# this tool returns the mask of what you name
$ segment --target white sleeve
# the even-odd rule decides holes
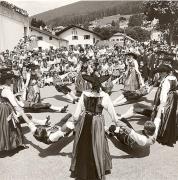
[[[107,110],[113,122],[117,122],[117,116],[112,102],[108,94],[106,92],[105,95],[103,97],[102,104],[105,110]]]
[[[55,132],[50,134],[49,136],[49,140],[52,142],[55,142],[59,140],[59,138],[64,137],[64,132],[63,132],[60,130],[59,130]]]
[[[154,119],[154,123],[156,127],[155,132],[153,136],[150,136],[150,137],[147,142],[148,145],[150,145],[154,144],[157,138],[157,136],[159,128],[161,121],[161,119],[157,117]]]
[[[28,86],[30,81],[31,75],[30,73],[27,73],[26,76],[27,79],[26,80],[25,86],[27,87]]]
[[[157,138],[157,136],[159,128],[161,122],[161,118],[155,118],[154,121],[154,123],[156,127],[155,132],[153,136],[156,138]]]
[[[167,79],[163,82],[160,96],[160,100],[161,104],[164,103],[166,103],[167,99],[167,96],[170,89],[170,84],[168,80]]]
[[[73,119],[77,121],[81,113],[84,108],[84,100],[83,95],[84,97],[83,92],[82,94],[77,105],[77,108],[76,109],[73,117],[75,118]]]
[[[134,59],[134,63],[135,69],[139,76],[141,85],[144,86],[144,81],[139,70],[138,62],[135,60]]]
[[[20,113],[21,112],[23,112],[23,109],[19,106],[15,97],[11,90],[9,88],[5,88],[5,90],[4,88],[1,94],[3,98],[4,97],[8,99],[11,104],[15,109],[16,111]]]
[[[135,69],[138,73],[139,72],[138,65],[138,64],[136,60],[132,61],[134,62]]]
[[[129,135],[137,144],[141,146],[145,146],[147,142],[147,138],[143,135],[141,135],[137,133],[132,129],[130,134]]]

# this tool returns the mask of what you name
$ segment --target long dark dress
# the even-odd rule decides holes
[[[23,137],[21,127],[19,123],[12,119],[8,121],[7,119],[8,117],[14,110],[12,106],[8,100],[8,99],[1,97],[2,88],[0,91],[0,151],[8,151],[16,148],[23,145]]]
[[[89,97],[84,94],[84,105],[85,109],[80,116],[77,124],[73,150],[71,167],[70,169],[75,177],[79,179],[96,180],[105,180],[105,174],[111,170],[112,166],[111,158],[110,156],[108,144],[105,133],[104,126],[105,121],[104,120],[104,116],[101,114],[103,109],[102,102],[102,97]]]
[[[168,93],[168,95],[162,118],[161,124],[159,129],[158,134],[157,141],[162,144],[169,145],[171,146],[176,143],[176,132],[177,128],[176,123],[176,113],[177,107],[178,95],[176,91],[175,86],[173,89],[172,87]],[[170,81],[171,87],[174,82],[175,81]]]

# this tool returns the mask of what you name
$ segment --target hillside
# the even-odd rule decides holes
[[[118,14],[133,14],[137,13],[142,12],[142,2],[140,1],[81,1],[65,6],[61,7],[41,13],[31,17],[32,18],[40,19],[44,21],[48,24],[50,24],[54,26],[59,25],[77,24],[81,24],[87,21],[91,21],[106,16],[110,16]]]
[[[124,23],[128,24],[129,19],[131,15],[122,15],[118,14],[116,15],[104,17],[100,19],[97,19],[91,22],[92,25],[101,26],[108,25],[106,24],[111,24],[113,20],[114,21],[117,22],[118,21],[120,17],[123,17],[127,20],[126,21],[122,23],[121,21],[120,24],[124,24]]]

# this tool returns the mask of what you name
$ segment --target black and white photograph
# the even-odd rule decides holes
[[[166,0],[144,0],[140,1],[132,0],[28,0],[0,0],[0,180],[178,180],[178,61],[178,1]]]

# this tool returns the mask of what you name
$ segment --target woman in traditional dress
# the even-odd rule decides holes
[[[76,95],[79,96],[83,93],[82,92],[91,88],[89,83],[85,81],[82,77],[82,74],[87,74],[88,65],[87,61],[88,62],[87,56],[86,58],[85,56],[81,58],[81,62],[82,62],[80,70],[78,73],[78,75],[76,79],[75,85]]]
[[[166,145],[171,146],[176,143],[176,132],[177,128],[176,123],[176,112],[177,108],[178,94],[176,93],[177,83],[176,73],[176,69],[178,69],[178,63],[174,63],[173,61],[173,66],[171,67],[168,65],[161,65],[158,70],[160,73],[164,74],[164,78],[161,83],[156,93],[154,101],[154,106],[152,115],[152,119],[156,116],[158,109],[159,104],[162,108],[162,115],[160,129],[159,129],[157,141],[162,144]]]
[[[23,137],[21,127],[19,122],[16,117],[17,113],[21,116],[28,121],[28,117],[24,114],[22,109],[18,105],[11,89],[12,81],[12,79],[14,76],[13,72],[1,69],[0,72],[0,151],[7,151],[18,148],[19,147],[25,147],[23,143]]]
[[[40,89],[38,83],[39,75],[37,69],[38,71],[39,66],[33,64],[29,64],[27,67],[32,70],[27,73],[27,80],[25,86],[27,89],[24,90],[24,94],[22,96],[23,104],[24,102],[23,108],[25,108],[25,112],[41,112],[49,110],[62,112],[63,113],[67,111],[68,105],[62,107],[60,106],[55,106],[48,103],[43,103],[41,102]],[[24,101],[23,96],[24,98],[27,90],[27,95],[25,100]],[[21,102],[21,99],[20,100]]]
[[[162,112],[160,128],[159,129],[157,139],[158,142],[164,145],[173,146],[176,142],[176,133],[177,129],[176,122],[176,115],[178,96],[176,90],[177,86],[176,69],[178,69],[178,63],[174,62],[172,67],[168,65],[163,65],[165,64],[160,65],[158,69],[157,70],[163,78],[159,86],[155,95],[153,106],[153,109],[151,115],[152,122],[155,118],[159,109],[161,108]],[[135,111],[138,113],[142,113],[141,114],[147,111],[148,112],[151,110],[143,108],[139,108]]]
[[[140,89],[141,86],[144,86],[144,82],[142,76],[141,78],[141,73],[139,72],[137,59],[137,55],[133,53],[130,53],[126,54],[128,57],[128,67],[126,73],[126,77],[124,85],[124,91],[134,91]]]
[[[92,84],[92,90],[84,91],[81,96],[75,113],[74,115],[74,119],[77,123],[75,131],[75,136],[72,156],[72,160],[70,169],[72,173],[72,177],[79,179],[86,180],[104,180],[107,173],[111,171],[112,165],[108,144],[105,134],[105,128],[104,130],[105,122],[104,117],[102,114],[103,109],[107,110],[111,117],[113,122],[117,124],[117,116],[116,114],[110,98],[108,94],[100,90],[101,84],[109,78],[109,76],[103,76],[99,77],[94,73],[91,75],[82,75],[83,79]]]
[[[20,71],[17,66],[17,62],[16,64],[13,64],[12,69],[13,72],[16,77],[17,78],[13,78],[13,82],[14,80],[13,85],[14,83],[13,90],[14,95],[15,94],[21,91],[23,87],[22,82],[21,74]]]

